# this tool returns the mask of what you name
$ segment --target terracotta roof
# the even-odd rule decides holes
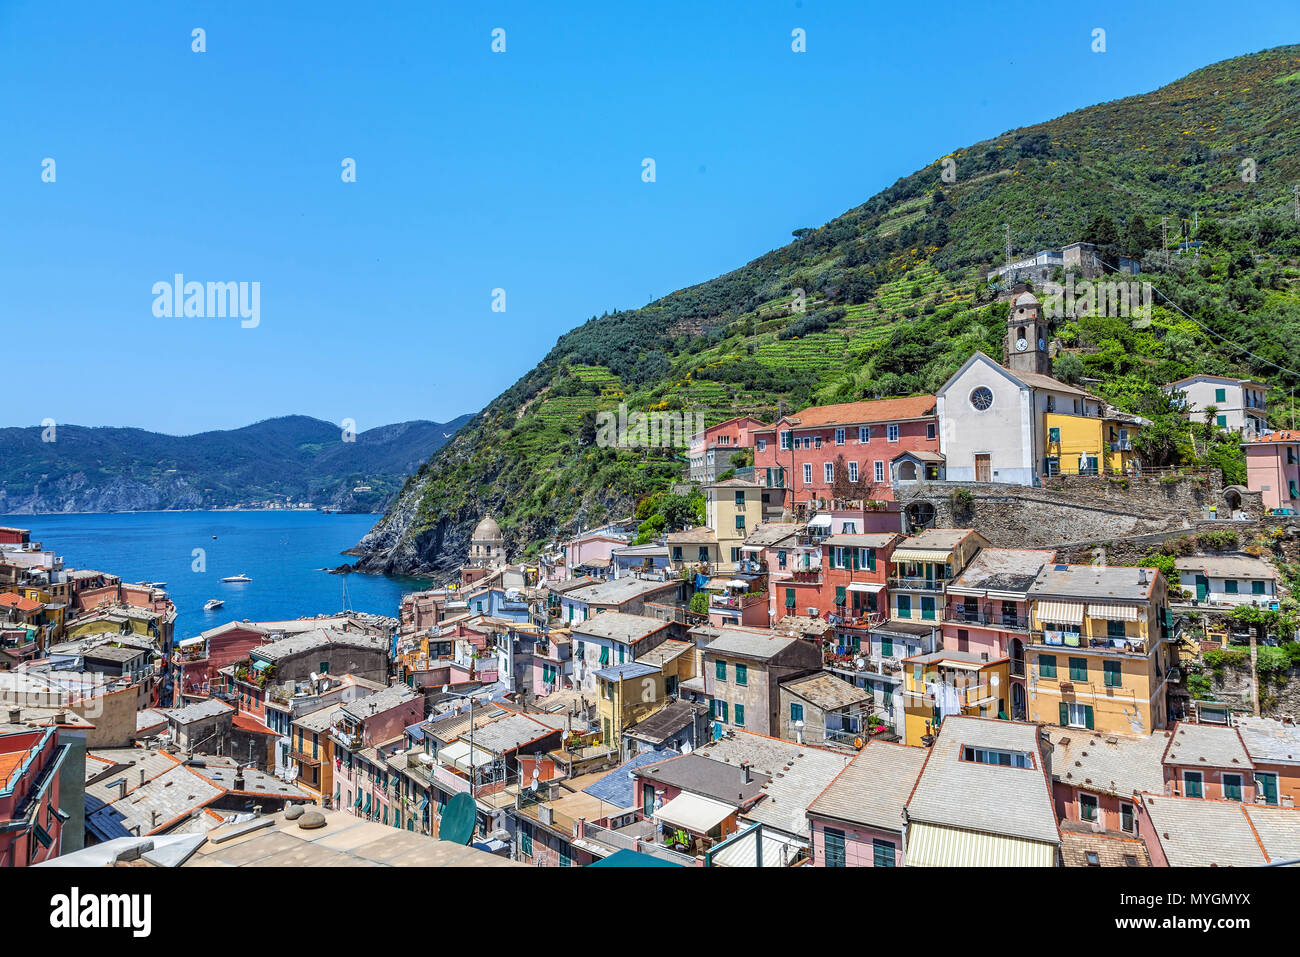
[[[935,414],[936,399],[933,394],[900,398],[894,398],[808,407],[791,416],[785,417],[787,421],[802,428],[820,426],[871,423],[921,418]],[[753,431],[766,431],[778,427],[774,425],[762,430]]]
[[[1246,445],[1270,444],[1285,443],[1300,443],[1300,431],[1292,430],[1279,430],[1266,435],[1260,435],[1242,443]]]
[[[14,593],[5,593],[0,595],[0,605],[8,607],[13,607],[21,611],[27,612],[39,610],[43,607],[42,603],[25,598]]]

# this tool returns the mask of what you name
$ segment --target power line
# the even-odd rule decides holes
[[[1155,293],[1181,315],[1193,322],[1206,332],[1259,362],[1272,367],[1292,377],[1300,379],[1300,372],[1282,366],[1253,352],[1237,342],[1219,333],[1198,319],[1188,313],[1153,284],[1150,284]],[[1115,273],[1120,273],[1119,269],[1112,264],[1106,262],[1098,257],[1097,261]]]

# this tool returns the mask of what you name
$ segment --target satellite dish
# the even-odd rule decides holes
[[[856,669],[860,671],[865,670],[866,666],[866,660],[861,657],[856,658],[854,663]]]
[[[439,840],[467,846],[473,836],[476,819],[476,802],[467,792],[461,792],[452,796],[442,813],[439,828]]]

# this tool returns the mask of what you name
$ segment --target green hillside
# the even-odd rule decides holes
[[[483,513],[495,513],[513,556],[531,553],[558,533],[628,513],[680,476],[685,451],[615,451],[592,444],[594,414],[626,401],[632,409],[701,411],[709,424],[743,412],[770,418],[778,408],[936,390],[976,348],[1000,358],[1006,310],[983,276],[1004,258],[1004,223],[1009,225],[1015,258],[1081,239],[1099,244],[1108,257],[1138,256],[1145,278],[1198,321],[1158,305],[1149,324],[1095,317],[1058,323],[1058,376],[1086,383],[1122,407],[1156,419],[1146,454],[1150,460],[1210,459],[1231,472],[1238,467],[1231,444],[1191,440],[1169,415],[1154,386],[1197,371],[1232,372],[1269,381],[1276,424],[1284,425],[1296,379],[1272,366],[1300,367],[1300,225],[1294,221],[1292,185],[1300,181],[1300,47],[1290,46],[1215,64],[1152,93],[1102,104],[953,151],[956,181],[943,182],[944,156],[819,229],[794,230],[795,241],[721,277],[677,292],[638,309],[595,317],[563,336],[538,365],[489,405],[413,476],[391,510],[358,549],[367,570],[448,571],[462,560],[469,530]],[[1187,237],[1201,241],[1200,257],[1162,253],[1161,217],[1166,217],[1170,249]],[[792,311],[793,296],[802,288],[807,309]],[[1242,176],[1245,159],[1253,162],[1254,176]]]

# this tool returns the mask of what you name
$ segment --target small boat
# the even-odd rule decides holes
[[[253,581],[250,577],[242,573],[238,575],[225,577],[220,579],[221,582],[228,583],[244,583]]]
[[[219,599],[211,599],[206,602],[203,607],[203,611],[212,611],[221,607],[224,605],[224,601]]]

